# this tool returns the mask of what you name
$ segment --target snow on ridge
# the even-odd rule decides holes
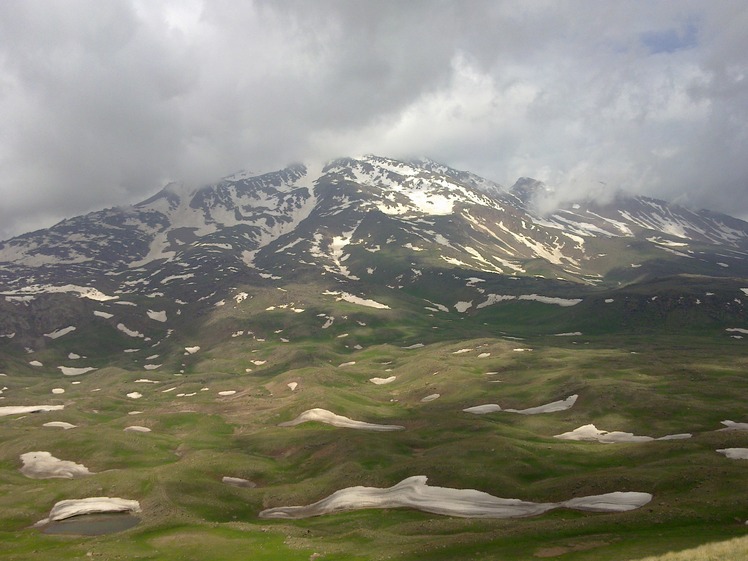
[[[52,339],[56,339],[63,336],[76,330],[76,326],[70,326],[63,328],[50,332],[52,333],[48,333],[42,334],[46,337]]]
[[[356,296],[346,292],[336,291],[331,291],[327,290],[322,295],[327,295],[336,296],[337,301],[341,300],[364,306],[379,309],[390,309],[390,307],[370,299],[367,299]]]
[[[136,267],[160,259],[173,260],[179,247],[171,242],[170,235],[175,229],[185,228],[190,230],[198,240],[194,244],[221,249],[230,249],[226,243],[207,242],[200,239],[223,228],[247,226],[252,229],[252,251],[244,250],[242,254],[246,264],[251,267],[256,251],[291,231],[313,211],[317,201],[308,169],[300,177],[297,170],[292,170],[291,178],[283,177],[279,186],[276,182],[278,172],[248,178],[245,174],[234,175],[214,185],[187,196],[178,196],[176,201],[158,197],[147,207],[166,216],[169,227],[159,232],[155,232],[147,256],[131,263],[129,267]],[[285,170],[279,170],[282,177]]]
[[[479,309],[504,301],[514,300],[518,297],[510,295],[487,294],[487,300],[477,305],[476,308]]]
[[[185,280],[190,278],[194,278],[194,273],[187,273],[180,275],[173,275],[165,277],[160,280],[161,284],[167,284],[175,280]]]
[[[120,296],[108,296],[97,289],[92,287],[85,287],[69,284],[59,286],[40,284],[25,287],[17,290],[0,292],[0,295],[34,295],[48,293],[76,293],[79,298],[85,298],[97,301],[104,301],[117,300]]]
[[[504,301],[516,300],[535,301],[542,303],[556,305],[563,307],[568,307],[576,305],[583,301],[580,299],[567,299],[563,298],[546,296],[536,294],[513,296],[515,295],[508,295],[488,294],[486,300],[475,307],[479,309]]]
[[[645,239],[653,244],[662,245],[675,248],[678,247],[688,247],[688,243],[682,242],[676,242],[671,240],[667,240],[654,236]]]

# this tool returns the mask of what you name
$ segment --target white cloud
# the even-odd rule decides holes
[[[309,157],[328,157],[371,152],[394,156],[425,155],[507,184],[524,175],[551,183],[563,199],[621,188],[748,216],[748,162],[748,37],[748,7],[739,2],[469,2],[352,2],[328,0],[238,3],[224,0],[102,2],[85,0],[57,3],[31,1],[0,4],[0,143],[0,238],[82,212],[145,198],[173,178],[200,185],[244,167],[270,169]]]

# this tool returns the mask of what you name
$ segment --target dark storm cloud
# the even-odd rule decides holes
[[[748,216],[748,102],[745,33],[748,9],[740,2],[697,2],[393,1],[271,0],[242,2],[224,0],[0,2],[0,192],[0,238],[45,225],[63,217],[144,198],[171,179],[199,185],[242,168],[269,170],[293,161],[372,152],[395,156],[426,155],[509,184],[522,174],[544,180],[556,188],[558,199],[605,194],[619,188]]]

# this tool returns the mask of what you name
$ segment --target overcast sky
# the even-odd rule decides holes
[[[64,217],[142,200],[173,179],[198,186],[241,169],[273,170],[292,162],[371,153],[395,157],[426,156],[510,186],[521,175],[544,180],[564,198],[603,195],[619,188],[748,218],[748,3],[743,0],[596,1],[364,0],[173,0],[5,0],[0,5],[0,238],[51,225]]]

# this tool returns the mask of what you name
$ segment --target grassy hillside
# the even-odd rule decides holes
[[[729,460],[716,449],[748,446],[748,431],[719,431],[724,420],[746,422],[748,343],[732,337],[707,304],[679,307],[633,293],[607,293],[568,308],[536,301],[510,301],[478,309],[475,291],[460,294],[465,279],[457,279],[452,293],[439,293],[426,282],[412,290],[366,294],[390,309],[377,309],[323,294],[320,288],[304,284],[251,289],[246,299],[179,318],[172,333],[131,354],[121,350],[132,343],[116,330],[97,330],[97,345],[120,349],[109,361],[91,352],[99,369],[79,376],[64,376],[54,368],[67,353],[84,345],[88,327],[81,325],[72,338],[56,340],[38,354],[45,366],[32,368],[18,351],[6,354],[1,405],[65,405],[61,411],[0,417],[0,538],[3,560],[86,557],[139,559],[311,559],[457,559],[490,558],[516,561],[562,555],[565,560],[631,560],[745,535],[748,460]],[[651,492],[653,502],[632,512],[605,514],[557,510],[532,518],[493,520],[438,516],[409,509],[361,510],[296,521],[259,519],[258,512],[270,507],[310,504],[350,485],[388,487],[412,475],[427,475],[430,485],[484,491],[498,497],[548,503],[615,491]],[[142,505],[141,524],[122,533],[94,537],[48,536],[29,526],[45,517],[57,500],[90,496],[134,498]],[[95,474],[81,479],[32,480],[19,473],[21,453],[46,450],[58,458],[84,464]],[[555,436],[592,422],[599,429],[652,437],[691,432],[690,439],[613,444],[559,440]],[[278,427],[310,408],[323,408],[360,421],[405,426],[399,432],[370,432],[315,423]],[[534,415],[499,412],[482,415],[466,413],[464,408],[491,403],[514,409],[532,408],[577,394],[579,398],[570,410]],[[234,487],[221,482],[224,475],[251,480],[254,488]],[[454,304],[471,296],[475,304],[466,314],[455,311]],[[52,420],[77,425],[69,430],[42,426]],[[124,432],[131,424],[148,427],[151,433]],[[424,298],[449,308],[427,310]],[[394,378],[389,384],[375,385],[370,378]],[[135,316],[124,320],[134,329]]]

